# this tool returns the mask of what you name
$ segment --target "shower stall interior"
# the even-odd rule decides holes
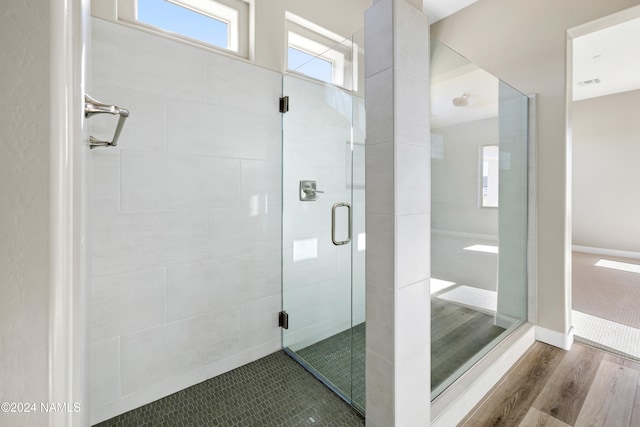
[[[283,349],[362,413],[365,409],[365,173],[364,30],[334,48],[342,57],[339,84],[309,78],[315,65],[326,66],[320,56],[285,74],[124,25],[96,18],[92,22],[89,93],[102,101],[131,109],[117,146],[91,150],[89,217],[91,271],[88,305],[92,423],[99,422]],[[432,383],[434,397],[526,318],[527,98],[437,42],[432,47]],[[111,139],[114,123],[97,116],[90,121],[91,136]],[[452,106],[452,99],[463,97],[467,106]]]

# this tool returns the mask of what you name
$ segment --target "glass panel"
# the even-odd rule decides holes
[[[439,42],[433,41],[431,48],[432,208],[432,344],[432,399],[439,394],[526,319],[527,158],[527,97],[507,85]]]
[[[228,24],[224,22],[172,3],[165,0],[138,0],[137,19],[142,22],[198,40],[206,42],[219,47],[228,48]]]
[[[352,371],[352,405],[363,413],[365,412],[365,292],[365,263],[366,247],[365,224],[365,147],[366,125],[365,111],[364,84],[357,84],[364,81],[364,28],[353,35],[353,55],[352,80],[353,84],[352,99],[352,180],[351,184],[353,213],[353,242],[351,246],[352,260]]]
[[[365,340],[365,298],[364,157],[365,119],[363,90],[354,91],[294,74],[283,76],[283,94],[289,97],[290,110],[283,115],[283,263],[282,268],[283,308],[289,315],[289,328],[283,331],[283,346],[288,353],[360,411],[364,412],[365,398],[364,378]],[[341,52],[357,52],[355,59],[348,58],[349,69],[345,71],[344,81],[351,85],[357,81],[363,62],[364,35],[362,30],[351,40],[339,44]],[[303,66],[313,68],[316,61],[321,68],[325,61],[321,58],[313,58]]]

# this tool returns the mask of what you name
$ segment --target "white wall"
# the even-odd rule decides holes
[[[2,126],[0,124],[0,195],[0,296],[0,402],[48,402],[49,290],[49,31],[48,2],[26,0],[6,0],[0,4],[0,44],[2,77],[0,81]],[[47,424],[47,413],[38,412],[34,413],[0,413],[0,424],[4,426],[42,426]]]
[[[573,27],[638,4],[636,0],[613,0],[608,2],[575,0],[560,2],[549,0],[535,1],[481,0],[455,14],[436,23],[432,28],[432,35],[479,66],[526,94],[538,93],[537,102],[538,173],[537,178],[538,202],[538,271],[538,325],[565,335],[570,329],[570,266],[569,257],[571,241],[567,185],[567,167],[568,151],[566,137],[565,103],[566,81],[565,72],[567,41],[566,31]]]
[[[280,306],[280,187],[281,156],[279,98],[281,90],[281,74],[208,51],[96,18],[92,22],[92,95],[99,100],[131,109],[117,148],[92,150],[91,212],[92,272],[89,308],[91,353],[91,386],[92,422],[100,421],[179,390],[278,350],[281,344],[277,316]],[[91,121],[91,133],[98,138],[110,138],[115,118],[94,116]]]
[[[605,249],[640,252],[640,227],[638,223],[640,216],[640,163],[640,123],[637,114],[640,97],[640,90],[633,91],[578,101],[573,104],[573,242],[576,245]]]

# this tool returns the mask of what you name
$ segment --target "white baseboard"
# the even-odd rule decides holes
[[[558,347],[565,350],[570,350],[571,347],[574,341],[574,330],[572,325],[567,333],[562,333],[548,329],[536,325],[535,334],[536,340],[540,341],[553,346]]]
[[[431,409],[432,427],[448,427],[457,425],[491,389],[535,342],[535,327],[529,323],[525,323],[499,344],[490,352],[432,402]]]
[[[640,259],[640,252],[618,250],[612,249],[601,248],[584,246],[577,245],[573,245],[572,248],[573,251],[581,252],[600,255],[625,258]]]

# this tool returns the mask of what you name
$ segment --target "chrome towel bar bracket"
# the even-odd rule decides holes
[[[114,135],[112,141],[100,140],[90,135],[89,144],[90,148],[116,146],[126,118],[129,117],[129,110],[112,105],[105,104],[97,101],[85,93],[85,117],[89,118],[97,114],[110,114],[119,116]]]

